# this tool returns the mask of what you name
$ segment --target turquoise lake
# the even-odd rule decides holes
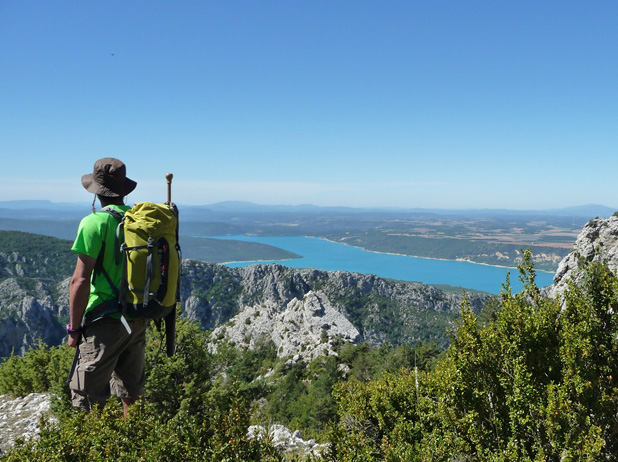
[[[350,246],[312,237],[280,237],[246,236],[237,236],[215,237],[219,239],[229,239],[260,243],[278,247],[304,257],[297,259],[251,262],[242,262],[226,263],[231,267],[240,267],[258,263],[277,263],[294,268],[313,268],[332,271],[339,270],[377,275],[381,277],[407,281],[416,281],[432,285],[441,284],[479,290],[495,294],[499,293],[509,271],[514,293],[523,287],[519,280],[519,274],[517,268],[508,268],[478,264],[460,261],[438,260],[373,252]],[[537,271],[537,283],[540,287],[552,284],[554,273]]]

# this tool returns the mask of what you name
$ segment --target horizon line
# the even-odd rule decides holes
[[[253,207],[276,207],[298,208],[335,209],[370,210],[413,211],[512,211],[523,212],[556,211],[575,209],[598,208],[618,210],[618,208],[602,204],[592,203],[577,205],[560,206],[537,208],[525,208],[491,207],[484,206],[474,207],[434,207],[412,206],[369,205],[365,206],[333,205],[319,205],[311,203],[288,204],[282,203],[259,203],[250,201],[236,200],[225,200],[210,203],[194,204],[189,204],[180,202],[176,203],[179,206],[190,208],[197,208],[230,205]],[[82,201],[55,201],[48,199],[14,199],[10,200],[0,200],[0,209],[3,204],[26,205],[30,203],[37,203],[50,204],[58,206],[66,205],[73,206],[80,206],[85,203]]]

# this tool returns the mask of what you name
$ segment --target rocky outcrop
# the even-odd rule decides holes
[[[259,440],[269,438],[273,445],[281,451],[286,454],[300,455],[302,457],[310,456],[319,458],[327,449],[327,444],[317,444],[314,439],[304,440],[302,434],[299,430],[293,431],[282,425],[278,424],[273,424],[267,430],[265,427],[256,425],[248,427],[247,437],[251,440],[255,438]]]
[[[184,316],[198,321],[203,328],[215,330],[215,339],[226,338],[240,346],[251,347],[265,338],[275,343],[280,356],[300,356],[309,359],[317,355],[331,352],[337,342],[369,342],[375,345],[409,343],[426,340],[445,346],[448,342],[446,330],[458,315],[463,298],[462,294],[451,294],[423,284],[387,280],[371,275],[340,271],[332,272],[309,269],[293,269],[278,265],[257,265],[241,268],[184,260],[181,287]],[[23,353],[27,347],[41,340],[49,345],[58,345],[66,336],[59,320],[68,315],[68,299],[69,279],[54,281],[16,277],[0,281],[0,356]],[[490,295],[469,295],[469,301],[473,308],[479,308],[489,299]]]
[[[582,276],[581,269],[586,262],[601,262],[606,264],[615,274],[618,270],[618,216],[613,216],[608,219],[597,218],[587,223],[580,233],[571,251],[560,263],[554,279],[554,284],[545,290],[545,294],[551,297],[556,297],[563,294],[568,286],[568,281],[579,282]]]
[[[292,269],[277,265],[254,265],[242,268],[235,268],[192,261],[184,261],[182,288],[185,315],[200,322],[205,329],[214,328],[213,338],[219,340],[225,338],[237,345],[250,348],[264,339],[273,341],[280,356],[297,356],[308,359],[324,353],[329,354],[337,342],[369,342],[378,346],[388,341],[392,344],[413,343],[422,340],[432,340],[443,345],[448,342],[446,330],[458,316],[463,298],[463,294],[449,294],[425,284],[386,280],[375,276],[341,271],[332,272],[309,269]],[[473,308],[479,309],[492,296],[472,294],[467,297]]]
[[[13,446],[14,442],[17,438],[31,439],[38,434],[40,418],[44,415],[48,415],[54,398],[50,395],[33,393],[24,397],[14,398],[4,395],[0,395],[0,455],[7,451]]]
[[[62,311],[52,297],[48,288],[42,282],[32,279],[18,278],[11,278],[0,282],[0,357],[8,356],[13,352],[17,354],[22,354],[28,346],[35,344],[40,340],[49,345],[56,345],[60,343],[65,333],[57,318],[58,313]]]
[[[9,247],[21,249],[18,251],[0,252],[0,279],[15,277],[21,277],[36,278],[43,281],[51,282],[68,276],[75,264],[75,256],[70,250],[70,245],[56,239],[44,236],[30,235],[23,233],[0,231],[0,238],[5,237],[3,242],[5,249],[7,240],[12,241]],[[15,236],[29,236],[21,241]]]
[[[247,306],[228,323],[215,329],[213,333],[213,338],[225,337],[235,345],[250,349],[263,340],[272,341],[275,345],[279,357],[292,357],[296,360],[301,359],[308,361],[325,354],[334,354],[334,346],[336,342],[345,342],[358,343],[361,339],[360,333],[345,316],[334,308],[324,293],[310,291],[300,299],[294,298],[284,306],[269,301],[262,304]]]

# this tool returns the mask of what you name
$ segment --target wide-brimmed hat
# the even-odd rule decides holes
[[[107,197],[124,197],[134,190],[137,184],[136,182],[126,177],[126,165],[121,161],[114,158],[102,158],[95,162],[92,174],[83,175],[81,180],[84,188],[90,192]]]

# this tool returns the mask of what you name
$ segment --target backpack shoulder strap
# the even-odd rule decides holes
[[[118,296],[118,289],[114,284],[104,267],[104,259],[106,244],[105,238],[103,239],[101,249],[99,253],[95,264],[93,277],[95,278],[100,274],[104,276],[115,296]],[[115,246],[116,251],[115,256],[115,261],[117,265],[120,261],[119,248],[119,231],[123,221],[124,215],[123,213],[110,207],[104,207],[101,211],[109,214],[115,218],[119,223],[115,235],[116,235]],[[109,219],[106,224],[106,231],[109,224]]]
[[[120,245],[120,231],[124,224],[124,212],[116,210],[109,206],[102,209],[101,211],[108,213],[114,217],[118,222],[115,235],[116,235],[115,246],[117,251],[115,255],[115,263],[119,265],[120,259],[120,251],[119,253]]]
[[[108,206],[100,210],[103,212],[106,212],[115,217],[118,221],[119,222],[121,222],[124,216],[124,212],[119,211],[114,209],[114,208]]]

